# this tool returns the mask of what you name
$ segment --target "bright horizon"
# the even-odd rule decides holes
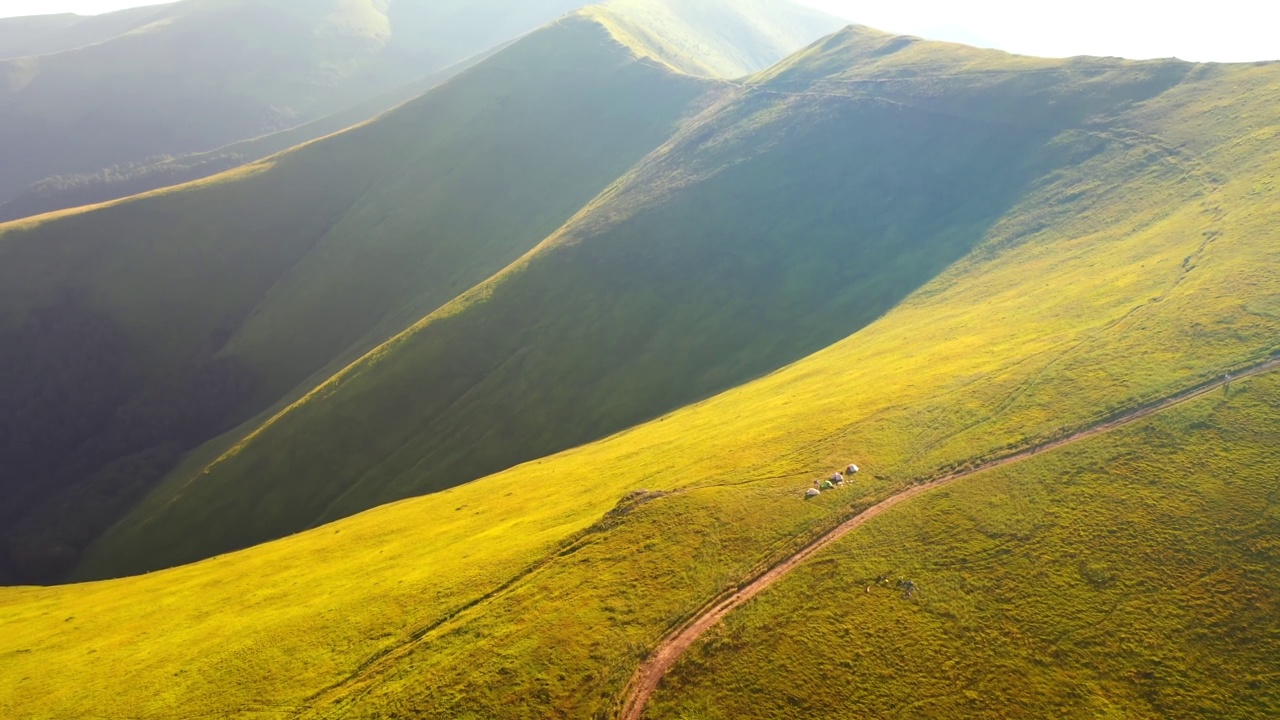
[[[1273,29],[1280,26],[1280,6],[1253,0],[1217,0],[1209,13],[1200,4],[1138,0],[1077,0],[1067,5],[1004,0],[972,0],[963,4],[948,0],[797,0],[854,22],[888,31],[1048,57],[1083,55],[1116,56],[1138,59],[1172,57],[1201,62],[1245,62],[1280,59],[1280,42]],[[0,0],[0,17],[73,12],[88,15],[159,3],[143,0]]]
[[[1196,62],[1248,62],[1280,59],[1280,41],[1275,32],[1280,25],[1280,5],[1257,0],[1217,0],[1208,11],[1205,4],[1175,0],[1160,2],[1149,0],[1074,0],[1070,2],[1032,3],[1021,0],[972,0],[960,4],[952,0],[909,0],[905,2],[854,0],[797,0],[806,4],[884,31],[995,48],[1021,54],[1060,58],[1078,55],[1115,56],[1140,59],[1176,57]]]

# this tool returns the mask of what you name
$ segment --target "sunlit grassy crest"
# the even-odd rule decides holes
[[[713,0],[607,0],[599,5],[586,7],[582,12],[604,24],[614,36],[637,52],[680,72],[715,78],[739,78],[768,67],[795,48],[796,39],[835,32],[843,23],[839,19],[789,1],[763,0],[739,0],[733,3],[724,3]]]

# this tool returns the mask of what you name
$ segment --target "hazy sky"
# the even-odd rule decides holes
[[[0,17],[74,12],[80,14],[95,14],[144,5],[156,4],[164,0],[4,0],[0,0]]]
[[[1076,55],[1115,55],[1133,58],[1180,57],[1187,60],[1231,62],[1280,59],[1280,3],[1275,0],[1163,0],[799,0],[804,3],[882,30],[989,46],[1020,53],[1056,57]]]
[[[1197,61],[1244,61],[1280,59],[1280,3],[1275,0],[1218,0],[1193,2],[1183,0],[877,0],[799,0],[853,21],[894,32],[956,41],[1042,56],[1109,55],[1143,58],[1174,56]],[[0,16],[61,12],[96,13],[151,3],[132,0],[0,0]]]

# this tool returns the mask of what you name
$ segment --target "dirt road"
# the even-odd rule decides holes
[[[1232,382],[1280,368],[1280,357],[1172,396],[1070,435],[978,466],[914,486],[888,498],[838,526],[798,552],[782,561],[733,593],[713,604],[666,636],[640,667],[626,687],[620,720],[640,720],[648,700],[666,673],[699,637],[728,614],[759,594],[812,556],[838,541],[867,522],[894,507],[925,493],[979,473],[1024,460],[1036,455],[1105,433],[1219,389]]]

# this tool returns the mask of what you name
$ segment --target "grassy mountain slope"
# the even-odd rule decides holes
[[[659,634],[717,595],[847,515],[923,478],[1038,443],[1280,351],[1280,318],[1272,306],[1277,287],[1273,221],[1279,209],[1272,182],[1280,160],[1272,141],[1280,125],[1271,101],[1280,78],[1274,67],[1199,68],[1194,80],[1115,119],[1115,126],[1197,139],[1186,151],[1224,182],[1213,187],[1153,156],[1152,136],[1064,172],[1029,196],[972,256],[862,333],[768,378],[592,447],[469,486],[493,499],[452,496],[464,512],[487,514],[541,476],[567,481],[573,469],[590,493],[620,474],[631,478],[618,488],[678,489],[637,508],[628,502],[533,573],[439,626],[328,694],[308,717],[374,717],[388,711],[431,717],[554,715],[581,717],[604,712]],[[1275,476],[1268,441],[1277,428],[1272,389],[1231,417],[1257,423],[1234,437],[1256,478]],[[867,471],[854,490],[804,504],[798,497],[812,479],[853,459]],[[1267,707],[1250,688],[1211,672],[1215,659],[1189,657],[1169,672],[1192,672],[1217,684],[1197,689],[1203,699],[1250,689],[1254,709]],[[1184,515],[1176,530],[1180,546],[1195,551],[1202,566],[1221,562],[1222,535],[1206,543],[1195,537],[1200,521]],[[1245,537],[1267,537],[1245,514],[1219,515]],[[1178,636],[1141,631],[1167,657],[1176,657]],[[1274,616],[1263,612],[1245,642],[1274,636]],[[1206,624],[1238,599],[1193,611],[1190,621]],[[1260,643],[1254,677],[1275,674],[1274,659]],[[796,675],[777,674],[766,689],[796,688]],[[1257,492],[1221,494],[1218,500],[1257,503]],[[1275,588],[1261,578],[1250,581],[1243,594]],[[1203,428],[1195,414],[1190,422],[1173,421],[1185,431]],[[751,699],[739,698],[733,708],[749,713]],[[1189,686],[1160,679],[1175,694]],[[430,517],[425,499],[409,506]],[[1158,465],[1167,457],[1157,453],[1143,462]],[[1191,441],[1178,436],[1155,447]],[[767,663],[767,650],[749,658]],[[697,714],[697,702],[679,708]],[[1206,110],[1218,121],[1205,127]],[[1135,493],[1121,502],[1143,503]],[[1164,558],[1151,560],[1158,575]]]
[[[0,291],[5,299],[0,324],[5,418],[4,455],[7,532],[20,565],[57,569],[143,493],[186,449],[230,428],[271,404],[354,346],[356,356],[523,254],[672,132],[714,84],[665,71],[635,57],[594,21],[576,17],[534,34],[427,95],[368,124],[211,180],[90,209],[0,226]]]
[[[985,234],[978,248],[868,328],[775,374],[614,437],[437,494],[387,506],[292,537],[193,565],[128,579],[56,588],[0,589],[0,710],[15,715],[271,714],[286,717],[590,717],[607,712],[642,656],[662,634],[711,598],[853,512],[917,480],[1081,427],[1280,351],[1280,279],[1274,229],[1280,205],[1276,67],[1191,67],[1182,83],[1084,132],[1104,145],[1094,156],[1042,178]],[[1202,522],[1217,519],[1243,539],[1271,537],[1261,499],[1274,473],[1275,379],[1234,387],[1227,406],[1212,398],[1078,449],[948,492],[995,531],[1025,529],[1026,521],[995,509],[1014,493],[1044,533],[1011,541],[1011,557],[1027,557],[1027,547],[1060,559],[1063,546],[1090,555],[1083,572],[1107,580],[1111,551],[1064,532],[1043,499],[1075,499],[1115,515],[1114,503],[1145,510],[1115,536],[1132,550],[1129,588],[1168,587],[1149,567],[1176,559],[1179,570],[1221,563],[1228,574],[1241,571],[1244,594],[1268,602],[1263,543],[1243,558],[1220,533],[1197,538]],[[1194,588],[1127,599],[1218,631],[1213,611],[1238,608],[1240,597],[1184,604]],[[866,467],[856,487],[806,503],[799,496],[813,478],[853,459]],[[928,615],[878,595],[873,606],[849,610],[878,623],[896,612],[902,638],[921,637]],[[1155,660],[1179,661],[1172,619],[1130,629]],[[1040,593],[1009,599],[1012,627],[1036,630],[1073,619],[1045,612],[1042,627],[1023,620],[1046,609]],[[1206,681],[1197,698],[1246,692],[1229,674],[1201,674],[1204,660],[1189,656],[1184,667]],[[896,567],[926,567],[970,538],[978,550],[991,547],[952,515],[959,539]],[[1028,664],[987,670],[1028,675],[1056,694],[1073,681]],[[906,546],[933,527],[886,527],[925,516],[905,507],[902,522],[887,514],[880,523]],[[1105,597],[1073,583],[1065,586],[1086,621]],[[857,555],[813,569],[815,582],[847,563],[850,586],[865,575]],[[1000,583],[1002,565],[974,563],[970,583]],[[1106,664],[1104,679],[1120,664],[1069,638],[1069,652]],[[1274,613],[1259,613],[1248,627],[1252,638],[1274,637]],[[958,586],[956,570],[922,583],[922,597]],[[812,632],[780,641],[786,663],[802,656]],[[1138,530],[1154,526],[1168,542],[1154,557]],[[1180,679],[1155,672],[1126,681],[1175,688]],[[949,594],[957,618],[982,617]],[[1119,715],[1144,708],[1116,692]],[[779,674],[787,692],[809,681]],[[690,698],[679,710],[698,713],[700,694]],[[1257,668],[1275,658],[1259,643]],[[1052,578],[1072,569],[1051,558]],[[720,646],[716,658],[752,651]],[[1106,528],[1105,516],[1075,516]],[[1168,476],[1164,488],[1143,480]]]
[[[1279,380],[1254,379],[1140,425],[942,490],[877,519],[812,561],[714,631],[669,675],[647,718],[900,717],[904,712],[930,717],[1000,718],[1004,717],[1255,718],[1280,714],[1280,541]],[[909,600],[893,586],[897,578],[910,578],[919,588]]]
[[[780,367],[858,330],[973,248],[1037,183],[1049,181],[1059,168],[1095,161],[1106,175],[1134,176],[1123,140],[1084,130],[1088,116],[1154,95],[1178,82],[1192,67],[1182,63],[1122,63],[1093,67],[1061,62],[1035,77],[1041,92],[997,122],[938,110],[955,99],[924,79],[902,99],[783,90],[768,82],[751,85],[701,116],[528,256],[347,369],[228,448],[182,468],[94,547],[80,577],[115,576],[193,560],[245,546],[394,500],[451,486],[608,434]],[[1158,184],[1139,207],[1160,208],[1201,187]],[[987,78],[985,92],[1020,97],[1024,80],[1019,73]],[[1067,107],[1055,126],[1021,122],[1048,103]],[[893,38],[863,29],[841,34],[856,43],[892,43]],[[856,65],[862,58],[837,47],[830,51]],[[1104,83],[1119,100],[1099,95],[1093,83]]]
[[[371,0],[185,0],[173,4],[124,12],[118,34],[56,52],[0,61],[0,144],[8,159],[0,170],[0,201],[10,201],[32,183],[58,176],[91,173],[115,166],[205,151],[294,126],[347,109],[440,70],[549,21],[585,3],[574,0],[542,0],[520,4],[516,12],[496,12],[496,1],[473,3],[375,2]],[[418,17],[420,4],[439,9],[428,18]],[[120,13],[93,19],[100,28]]]

